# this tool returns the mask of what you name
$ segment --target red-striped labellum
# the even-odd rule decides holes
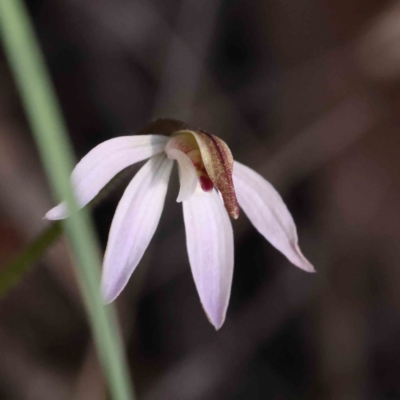
[[[230,149],[224,141],[217,137],[204,131],[198,130],[182,130],[174,132],[168,146],[174,147],[185,153],[191,160],[196,169],[202,189],[206,191],[212,190],[214,186],[220,192],[224,202],[225,207],[228,213],[232,218],[237,219],[239,215],[239,208],[232,180],[233,158]]]

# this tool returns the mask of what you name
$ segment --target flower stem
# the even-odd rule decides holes
[[[89,219],[85,211],[76,214],[77,206],[70,185],[69,178],[74,162],[72,150],[56,96],[53,89],[45,63],[37,42],[33,27],[23,1],[19,0],[0,0],[0,30],[5,49],[19,89],[24,106],[52,188],[58,200],[65,199],[70,215],[63,223],[76,260],[76,272],[81,286],[100,360],[109,384],[110,392],[114,400],[132,400],[134,397],[113,309],[102,304],[99,291],[99,271],[100,261],[98,247]]]
[[[61,236],[62,230],[60,222],[56,222],[47,227],[40,235],[36,237],[34,241],[28,245],[24,251],[20,254],[8,265],[0,270],[0,299],[13,287],[21,280],[25,273],[29,271],[31,266],[40,259],[44,252]]]
[[[0,299],[6,295],[9,291],[21,281],[25,274],[30,271],[30,267],[32,267],[54,243],[61,235],[63,231],[61,224],[58,220],[57,222],[51,224],[45,229],[30,243],[7,265],[0,268]],[[128,168],[115,176],[100,192],[90,203],[90,207],[95,207],[100,204],[118,184],[133,172]]]

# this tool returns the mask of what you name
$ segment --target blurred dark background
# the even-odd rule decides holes
[[[175,173],[160,226],[141,264],[117,304],[131,368],[139,400],[355,399],[400,400],[400,2],[379,0],[203,0],[58,0],[35,0],[28,3],[79,159],[104,139],[134,133],[155,117],[176,117],[219,136],[229,144],[235,158],[263,174],[280,190],[298,225],[301,248],[319,272],[310,276],[294,267],[255,231],[244,215],[234,223],[236,249],[234,283],[226,323],[218,333],[209,325],[197,297],[186,253],[181,206],[175,203],[178,187]],[[96,357],[65,241],[61,239],[0,304],[0,399],[55,400],[107,400],[107,391]],[[54,203],[4,53],[0,52],[0,259],[3,266],[48,225],[41,217]],[[101,244],[105,246],[110,222],[124,187],[123,182],[93,213]]]

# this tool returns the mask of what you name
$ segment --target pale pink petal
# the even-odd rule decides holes
[[[239,204],[257,230],[276,248],[280,251],[296,266],[308,272],[315,272],[314,268],[301,252],[299,247],[296,227],[292,217],[281,197],[271,184],[253,170],[235,161],[233,169],[233,178],[235,189]]]
[[[127,167],[135,163],[146,159],[163,151],[169,138],[161,135],[139,135],[137,136],[126,136],[114,138],[106,141],[97,146],[88,153],[76,166],[72,173],[71,179],[73,188],[79,207],[83,207],[91,201],[99,192],[114,176]],[[67,217],[66,205],[62,203],[49,211],[44,218],[54,220],[62,219]]]
[[[165,200],[166,193],[173,162],[163,154],[151,158],[139,171],[128,186],[117,208],[110,230],[104,261],[102,281],[102,294],[105,302],[109,303],[117,297],[126,285],[131,275],[140,261],[154,234],[160,219]]]
[[[234,255],[234,247],[232,227],[228,214],[221,199],[216,190],[205,192],[199,186],[189,200],[183,202],[184,219],[186,232],[187,246],[191,268],[199,296],[204,309],[210,321],[216,329],[220,328],[224,322],[230,296],[233,273]]]
[[[168,149],[168,147],[166,151],[168,158],[178,161],[179,168],[180,188],[177,200],[177,202],[181,202],[186,200],[190,198],[196,189],[198,182],[198,176],[195,168],[190,158],[183,152],[177,149],[172,148]]]

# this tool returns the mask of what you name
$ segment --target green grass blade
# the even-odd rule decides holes
[[[0,0],[0,31],[6,53],[15,77],[50,183],[58,200],[65,199],[71,216],[63,222],[65,230],[72,247],[77,266],[76,270],[85,300],[94,337],[102,364],[109,383],[111,395],[114,400],[133,400],[133,394],[114,314],[111,308],[103,306],[99,292],[99,269],[100,263],[98,247],[86,212],[75,213],[77,206],[71,190],[69,178],[74,162],[73,154],[61,113],[44,61],[37,42],[34,30],[24,4],[21,0]]]

